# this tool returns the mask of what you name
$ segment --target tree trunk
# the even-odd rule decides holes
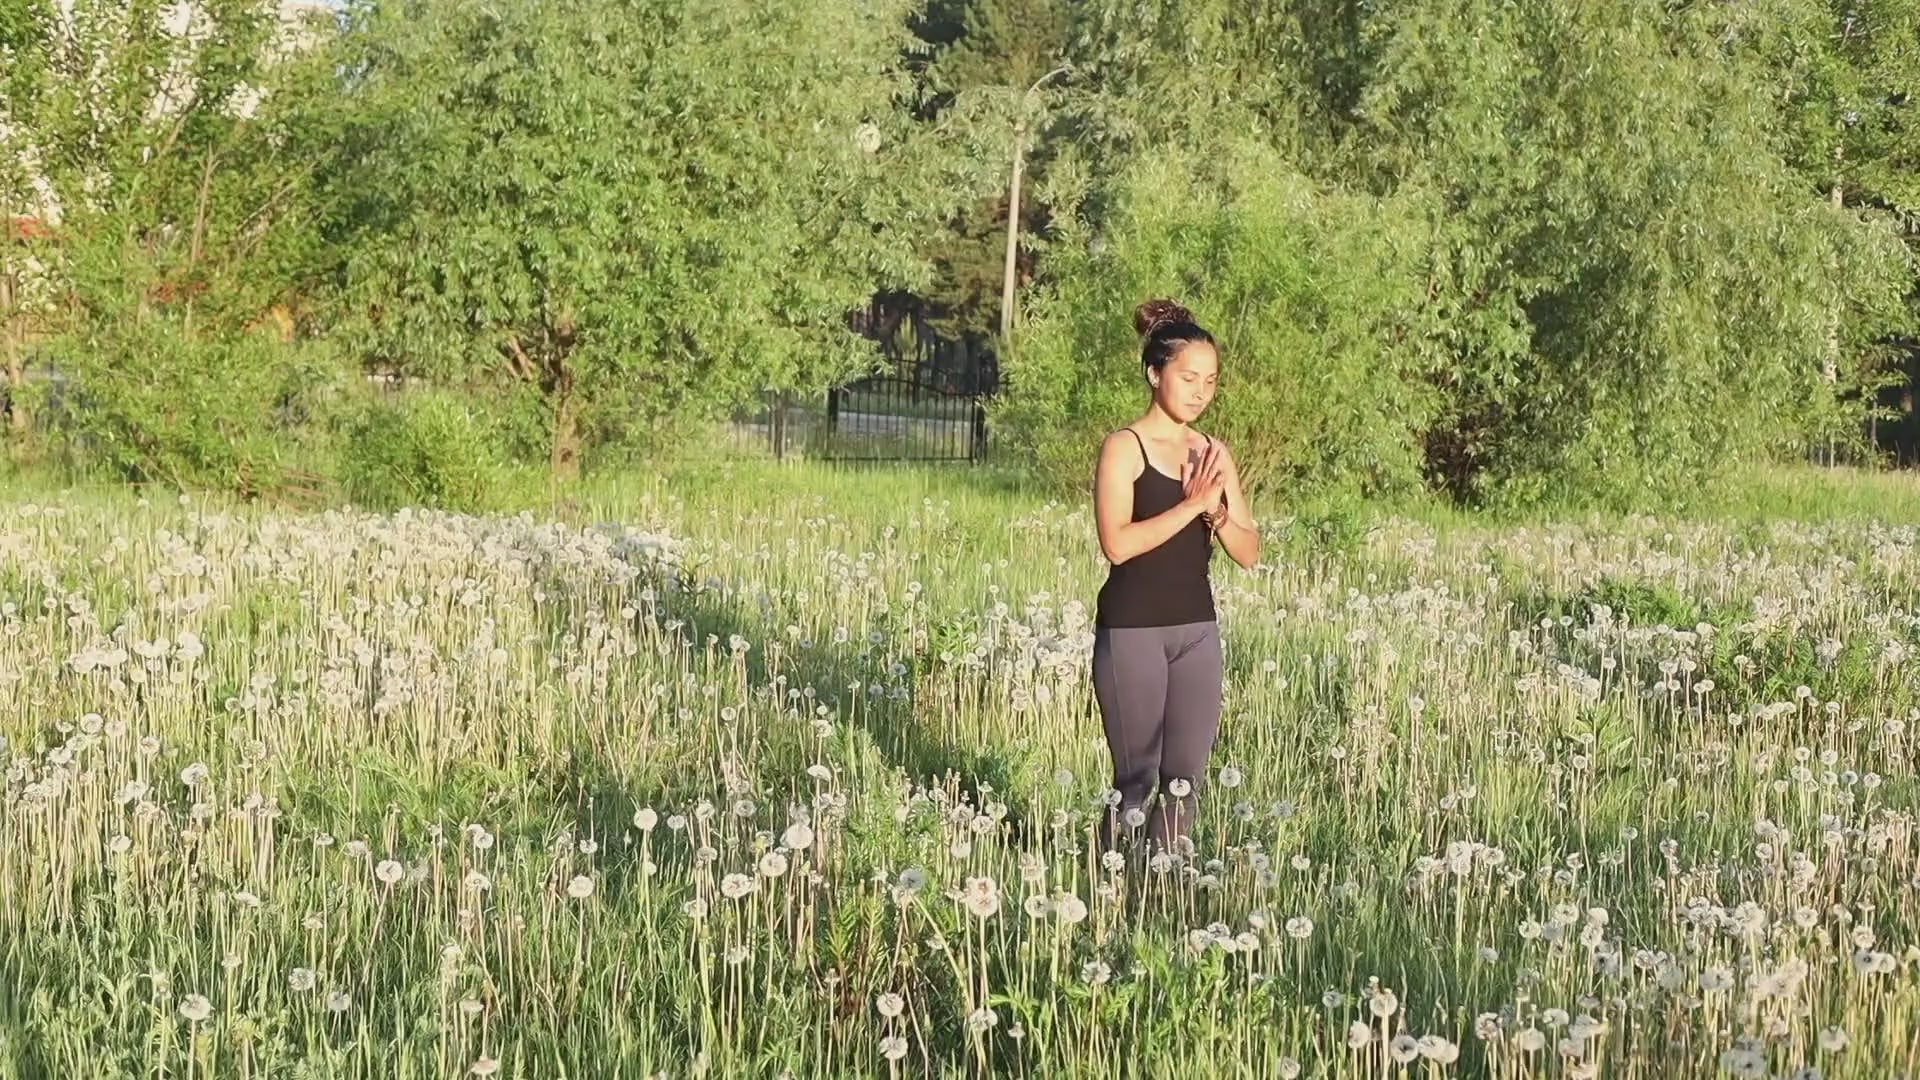
[[[550,456],[550,472],[553,480],[563,482],[575,480],[579,477],[581,444],[579,425],[579,405],[570,388],[552,401],[553,413],[552,442]]]
[[[1823,372],[1827,382],[1831,385],[1837,383],[1840,349],[1840,326],[1842,314],[1837,301],[1831,316],[1828,344],[1828,353]],[[1830,190],[1830,199],[1834,210],[1844,210],[1844,190],[1841,182],[1837,177]],[[1840,151],[1836,148],[1836,164],[1840,156]]]
[[[551,411],[550,478],[553,482],[571,481],[579,476],[581,447],[580,419],[581,403],[575,391],[575,376],[568,360],[578,335],[571,323],[565,323],[545,334],[533,351],[516,334],[509,332],[503,336],[500,348],[514,377],[538,387],[543,401]]]
[[[540,386],[553,411],[552,443],[550,453],[550,474],[555,483],[569,482],[579,477],[581,452],[580,413],[582,404],[576,392],[575,373],[569,361],[576,339],[572,324],[563,323],[556,333],[551,334],[543,351]]]
[[[0,357],[4,358],[7,381],[7,409],[9,431],[16,441],[26,435],[30,428],[30,416],[25,402],[26,378],[24,317],[18,310],[16,290],[12,273],[0,273]]]
[[[6,364],[8,395],[7,408],[9,431],[15,440],[24,439],[31,429],[31,417],[25,401],[26,385],[25,366],[19,345],[13,338],[13,333],[10,328],[7,333],[6,350]]]
[[[1837,299],[1831,314],[1827,353],[1823,367],[1823,374],[1831,392],[1836,392],[1841,348],[1840,333],[1842,317],[1841,303]],[[1843,157],[1843,147],[1836,145],[1835,152],[1836,173],[1830,192],[1831,204],[1836,211],[1844,209],[1844,196],[1843,179],[1838,173]],[[1829,435],[1827,442],[1827,466],[1831,469],[1835,464],[1836,445],[1833,436]]]
[[[1009,195],[1008,222],[1004,258],[1001,324],[1002,341],[1010,341],[1014,324],[1015,282],[1022,197],[1021,192],[1024,158],[1025,122],[1024,118],[1016,124]]]

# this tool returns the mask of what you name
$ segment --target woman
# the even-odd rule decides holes
[[[1186,309],[1169,300],[1154,300],[1135,311],[1135,328],[1143,339],[1141,361],[1152,398],[1144,416],[1103,440],[1096,471],[1094,498],[1098,539],[1111,571],[1097,598],[1092,674],[1120,800],[1107,814],[1105,848],[1111,848],[1119,827],[1146,826],[1149,844],[1164,847],[1180,843],[1190,828],[1221,714],[1222,652],[1208,571],[1215,538],[1242,567],[1254,566],[1260,538],[1246,506],[1234,458],[1224,444],[1191,429],[1216,393],[1219,362],[1213,338]],[[1160,791],[1157,807],[1146,807],[1156,783]]]

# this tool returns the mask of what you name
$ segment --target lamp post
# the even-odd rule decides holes
[[[1035,81],[1021,97],[1015,128],[1011,174],[1000,331],[1003,342],[1011,340],[1015,298],[1015,281],[1024,158],[1024,144],[1027,132],[1028,105],[1033,95],[1048,81],[1071,70],[1071,65],[1062,65]]]

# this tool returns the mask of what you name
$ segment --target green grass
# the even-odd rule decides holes
[[[1228,708],[1191,858],[1111,873],[1090,842],[1107,761],[1086,685],[1087,616],[1102,573],[1085,499],[1036,490],[1013,472],[718,462],[651,477],[599,476],[520,516],[313,514],[119,492],[30,490],[0,509],[0,817],[0,1076],[410,1076],[791,1075],[1274,1076],[1662,1076],[1735,1073],[1882,1077],[1913,1069],[1920,986],[1913,757],[1920,564],[1903,478],[1764,473],[1713,519],[1596,516],[1500,522],[1428,507],[1260,510],[1277,537],[1258,573],[1215,562],[1228,650]],[[1432,1038],[1403,1066],[1387,1044],[1398,1035]]]

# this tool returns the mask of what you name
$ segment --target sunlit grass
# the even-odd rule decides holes
[[[1093,849],[1106,763],[1086,684],[1090,605],[1101,571],[1086,509],[970,473],[721,465],[601,485],[522,517],[286,513],[101,495],[16,500],[0,518],[0,671],[0,1076],[339,1076],[828,1075],[1476,1076],[1895,1075],[1914,1067],[1919,864],[1913,819],[1919,533],[1863,518],[1867,500],[1835,499],[1825,522],[1622,520],[1502,525],[1377,517],[1336,550],[1295,534],[1253,575],[1216,563],[1228,654],[1227,714],[1193,854],[1139,866]]]

